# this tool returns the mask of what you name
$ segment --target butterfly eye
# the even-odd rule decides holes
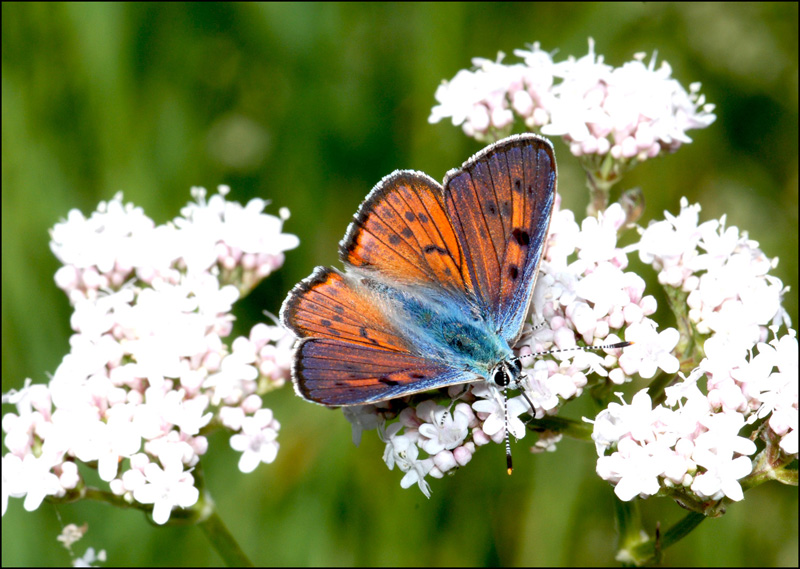
[[[509,385],[511,380],[510,375],[507,370],[505,362],[496,367],[493,372],[492,377],[493,383],[499,387],[505,387]]]

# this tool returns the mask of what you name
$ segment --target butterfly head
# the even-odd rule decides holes
[[[514,357],[500,362],[493,367],[490,373],[490,381],[496,386],[500,388],[504,388],[517,385],[522,373],[522,364],[519,357]]]

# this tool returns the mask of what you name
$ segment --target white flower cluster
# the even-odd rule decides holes
[[[627,219],[620,204],[614,204],[596,217],[586,217],[579,227],[571,210],[560,210],[553,214],[549,236],[534,294],[534,322],[539,325],[532,335],[531,351],[540,352],[553,348],[564,350],[577,347],[579,339],[589,346],[612,344],[619,341],[624,329],[624,339],[635,344],[604,358],[597,353],[586,351],[570,351],[554,355],[556,360],[538,360],[534,366],[534,377],[539,369],[548,369],[548,374],[543,376],[536,396],[549,401],[549,405],[542,405],[543,414],[537,409],[536,417],[557,410],[555,396],[567,399],[580,395],[587,381],[584,371],[589,370],[609,379],[612,383],[621,384],[634,374],[651,379],[658,368],[669,374],[678,371],[678,361],[671,353],[678,340],[678,330],[668,328],[659,333],[655,322],[649,318],[657,309],[655,297],[644,294],[645,282],[637,273],[624,270],[628,267],[627,250],[617,245],[618,232]]]
[[[121,194],[108,202],[101,202],[97,210],[87,219],[79,210],[70,210],[66,221],[58,224],[51,231],[51,250],[64,265],[56,273],[56,284],[66,292],[73,304],[82,298],[94,299],[100,290],[117,288],[134,276],[142,284],[163,283],[178,284],[185,275],[194,276],[214,271],[222,283],[235,282],[242,293],[248,292],[261,280],[284,263],[283,252],[298,247],[299,241],[295,235],[282,233],[282,224],[289,214],[287,208],[282,208],[279,217],[262,212],[268,203],[261,199],[253,199],[245,206],[224,200],[230,190],[228,186],[219,186],[218,191],[206,201],[206,189],[197,187],[190,190],[197,203],[189,203],[174,222],[158,226],[133,204],[123,204]]]
[[[686,303],[689,308],[688,316],[698,332],[704,334],[724,335],[736,345],[749,347],[767,338],[767,325],[791,324],[781,304],[784,287],[780,279],[767,273],[776,266],[777,260],[768,258],[758,248],[758,243],[734,227],[726,227],[724,218],[699,223],[700,204],[689,205],[683,197],[680,212],[676,217],[665,211],[665,220],[652,223],[643,231],[638,248],[641,260],[658,270],[659,282],[687,293]]]
[[[788,317],[781,306],[782,282],[767,272],[776,265],[758,249],[758,244],[732,227],[726,229],[724,219],[698,224],[699,205],[690,206],[684,198],[680,214],[655,223],[644,229],[638,246],[640,257],[659,271],[659,281],[686,295],[687,317],[699,339],[707,337],[703,345],[705,357],[689,377],[666,389],[666,402],[653,409],[646,389],[634,396],[632,405],[611,405],[595,419],[594,436],[599,456],[597,474],[616,485],[616,493],[623,501],[677,488],[701,500],[740,499],[744,498],[739,480],[753,471],[750,456],[757,451],[755,443],[742,435],[742,429],[753,423],[767,426],[756,431],[769,444],[777,444],[784,455],[798,456],[798,346],[794,329],[779,337],[779,325],[789,325]],[[774,338],[766,344],[770,323]],[[705,393],[697,385],[705,377]]]
[[[493,133],[507,134],[516,116],[523,120],[528,129],[540,128],[542,134],[563,136],[574,155],[610,155],[617,160],[634,158],[641,161],[666,151],[671,152],[691,140],[685,132],[691,129],[704,128],[714,122],[713,105],[706,104],[698,83],[692,84],[688,92],[671,75],[671,67],[664,61],[657,69],[654,56],[646,66],[643,54],[637,54],[633,60],[617,68],[608,65],[594,51],[594,43],[590,38],[588,55],[557,62],[535,42],[530,50],[514,50],[525,62],[505,66],[501,54],[496,62],[480,58],[473,59],[474,70],[460,70],[451,81],[442,83],[434,95],[439,104],[432,109],[428,122],[435,123],[449,116],[455,126],[461,125],[466,134],[479,140],[496,138]]]
[[[751,472],[751,462],[746,456],[756,452],[756,444],[738,433],[745,422],[743,416],[738,414],[714,414],[709,407],[707,398],[696,388],[696,378],[689,378],[682,384],[668,389],[677,391],[670,405],[660,405],[653,409],[651,400],[645,389],[636,394],[631,405],[611,404],[597,416],[593,435],[598,451],[597,474],[615,485],[615,493],[621,500],[628,501],[637,496],[649,496],[660,492],[661,485],[690,487],[701,498],[719,499],[724,495],[734,500],[740,500],[744,497],[738,480]],[[611,446],[617,449],[610,455],[605,457],[605,452]]]
[[[669,329],[657,334],[655,322],[646,317],[656,311],[656,299],[644,295],[645,280],[626,270],[627,254],[617,243],[617,232],[626,219],[621,207],[615,204],[597,218],[589,217],[579,226],[570,210],[557,210],[561,199],[557,197],[548,239],[533,298],[533,327],[527,327],[518,345],[520,358],[528,367],[518,387],[520,394],[506,399],[500,390],[488,383],[451,386],[447,394],[454,403],[444,407],[434,401],[440,394],[399,412],[398,420],[386,426],[385,422],[397,416],[397,403],[344,409],[353,426],[355,443],[360,439],[361,430],[378,428],[386,445],[384,460],[391,469],[395,466],[406,473],[401,483],[404,488],[417,484],[427,496],[431,492],[424,476],[440,477],[446,472],[468,463],[477,447],[492,442],[503,444],[506,430],[517,439],[525,438],[526,429],[522,414],[537,418],[556,414],[564,402],[579,397],[589,382],[588,374],[593,372],[619,385],[634,373],[651,378],[659,367],[668,373],[676,373],[679,361],[670,354],[677,341],[677,330]],[[635,342],[635,346],[598,353],[577,349],[580,342],[591,347],[618,343],[624,330],[625,340]],[[553,450],[559,436],[547,433],[538,440],[533,451]],[[569,350],[536,360],[530,368],[530,355],[552,349]]]
[[[479,429],[476,415],[467,403],[459,403],[451,410],[430,400],[420,403],[416,408],[407,407],[400,413],[398,422],[391,424],[380,435],[385,444],[384,461],[391,470],[396,464],[400,470],[406,473],[401,482],[401,487],[407,488],[416,483],[426,496],[430,498],[430,487],[423,477],[427,475],[440,478],[448,471],[459,466],[464,466],[471,460],[476,444],[480,444],[480,437],[475,437],[475,430]],[[473,439],[477,442],[465,442],[470,429],[473,429]],[[419,453],[420,449],[427,453],[428,458],[420,458]]]
[[[284,251],[298,245],[297,237],[282,233],[282,219],[262,212],[266,202],[254,200],[243,207],[215,194],[206,204],[203,189],[194,191],[199,200],[183,209],[184,216],[167,225],[157,227],[139,208],[123,204],[119,194],[87,219],[76,210],[52,230],[52,249],[64,264],[55,278],[73,302],[71,348],[47,385],[27,383],[23,389],[3,396],[3,402],[15,404],[16,412],[3,415],[4,444],[10,452],[3,456],[2,510],[4,515],[9,497],[25,497],[24,508],[35,511],[46,496],[61,497],[84,486],[76,461],[97,466],[100,479],[107,483],[112,493],[130,502],[153,505],[153,520],[161,525],[168,520],[173,506],[190,507],[199,499],[191,471],[209,444],[203,433],[213,420],[236,432],[230,444],[243,453],[239,469],[251,472],[259,462],[271,462],[276,457],[278,423],[256,394],[281,385],[289,376],[292,337],[278,326],[256,325],[248,336],[235,339],[230,350],[223,342],[232,330],[232,305],[244,290],[281,264]],[[250,281],[243,288],[219,282],[223,271]]]

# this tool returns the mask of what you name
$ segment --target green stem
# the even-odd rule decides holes
[[[223,522],[218,513],[214,510],[207,518],[198,524],[205,534],[218,554],[220,555],[228,567],[253,567],[252,563],[241,549],[233,536]]]
[[[555,417],[545,417],[541,419],[533,419],[527,423],[527,428],[534,432],[553,431],[572,438],[589,442],[593,442],[591,437],[593,429],[591,424],[581,421],[554,416]]]
[[[152,507],[148,507],[136,502],[128,502],[121,496],[116,495],[110,492],[101,490],[97,488],[87,486],[82,488],[80,491],[74,494],[69,493],[67,502],[72,502],[81,499],[88,499],[106,503],[119,508],[132,509],[139,509],[145,511],[152,511]]]
[[[214,548],[224,561],[227,566],[233,567],[254,566],[243,551],[234,537],[225,525],[218,513],[213,498],[205,485],[204,472],[202,466],[202,462],[198,462],[193,472],[196,484],[201,493],[199,501],[190,510],[195,515],[190,519],[193,523],[197,524],[205,534]]]
[[[596,217],[599,212],[606,210],[608,206],[610,190],[614,182],[609,182],[596,175],[591,172],[587,171],[587,185],[590,195],[590,202],[587,208],[587,215]]]
[[[688,316],[688,312],[686,304],[687,295],[679,289],[669,286],[664,287],[670,308],[676,319],[676,327],[679,332],[679,341],[674,352],[680,363],[680,371],[686,377],[698,366],[700,361],[705,357],[697,332]],[[660,374],[651,382],[648,392],[652,399],[654,406],[663,403],[665,396],[665,389],[679,380],[679,375],[672,375]]]
[[[676,543],[688,535],[707,517],[702,514],[695,512],[691,512],[682,519],[671,528],[662,534],[658,533],[656,539],[649,539],[635,544],[629,549],[625,551],[624,555],[626,559],[638,566],[654,563],[659,563],[662,551]],[[621,560],[619,554],[617,560]]]
[[[650,543],[642,540],[644,535],[641,525],[641,517],[638,499],[626,502],[615,498],[615,512],[619,535],[618,551],[616,556],[616,560],[626,564],[641,565],[644,560],[635,554],[644,544]]]
[[[686,302],[688,295],[679,289],[668,285],[664,287],[670,308],[676,319],[676,326],[680,335],[680,339],[674,353],[681,363],[680,370],[685,374],[690,373],[705,356],[701,347],[696,339],[697,333],[689,317]]]
[[[748,490],[770,480],[776,480],[784,484],[798,486],[798,470],[786,468],[794,461],[793,457],[784,455],[781,451],[779,445],[779,438],[773,432],[772,436],[767,435],[767,444],[763,451],[755,457],[753,470],[749,475],[740,481],[743,490]]]
[[[675,382],[677,375],[668,375],[659,371],[650,384],[647,389],[652,401],[654,407],[664,402],[666,398],[665,388]]]
[[[582,158],[581,162],[587,175],[587,184],[590,194],[590,202],[587,208],[587,215],[596,217],[598,213],[607,209],[609,201],[610,191],[614,184],[620,181],[622,173],[625,169],[625,164],[614,159],[610,153],[602,157],[595,155],[586,155]]]
[[[695,529],[700,523],[706,519],[705,515],[695,512],[690,512],[685,517],[664,533],[661,543],[662,548],[670,547],[685,537]]]

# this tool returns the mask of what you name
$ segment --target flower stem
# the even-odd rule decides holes
[[[686,302],[687,294],[679,289],[665,284],[664,288],[670,308],[675,316],[677,328],[680,334],[680,340],[674,351],[681,363],[681,371],[686,374],[691,372],[705,356],[701,346],[697,339],[697,335],[688,314]]]
[[[609,182],[596,175],[591,172],[587,171],[587,184],[590,194],[590,202],[587,208],[587,215],[596,217],[598,213],[607,209],[609,200],[609,194],[614,182]]]
[[[593,428],[591,424],[579,421],[555,416],[553,417],[545,417],[541,419],[533,419],[527,423],[527,428],[534,432],[551,431],[565,435],[575,439],[592,442],[591,436]]]
[[[606,210],[608,206],[610,191],[614,184],[618,182],[621,178],[622,165],[609,154],[601,158],[596,155],[587,155],[583,157],[582,164],[587,176],[587,184],[590,194],[590,202],[587,208],[587,215],[596,217],[598,213]]]
[[[648,539],[642,529],[638,500],[627,502],[616,500],[616,512],[620,535],[620,544],[616,559],[621,562],[638,566],[654,564],[660,564],[662,553],[665,549],[675,544],[694,530],[707,517],[701,513],[691,512],[665,532],[661,533],[659,525],[656,526],[655,537]]]
[[[784,484],[798,486],[798,470],[787,468],[795,459],[782,453],[779,446],[779,437],[773,434],[772,436],[767,435],[767,444],[763,451],[753,460],[753,471],[741,481],[742,489],[748,490],[770,480],[776,480]]]
[[[647,559],[639,557],[638,553],[643,545],[650,543],[641,527],[641,517],[638,500],[626,501],[615,499],[615,512],[619,534],[619,541],[616,559],[625,564],[641,565]]]
[[[691,512],[664,533],[657,531],[655,539],[649,539],[646,541],[641,541],[625,551],[624,558],[638,566],[645,564],[659,563],[662,551],[678,542],[689,534],[707,517],[702,514],[695,512]],[[620,560],[620,553],[616,559]]]
[[[208,538],[214,548],[224,561],[228,567],[253,567],[252,563],[244,553],[216,511],[215,509],[207,518],[198,524]]]

